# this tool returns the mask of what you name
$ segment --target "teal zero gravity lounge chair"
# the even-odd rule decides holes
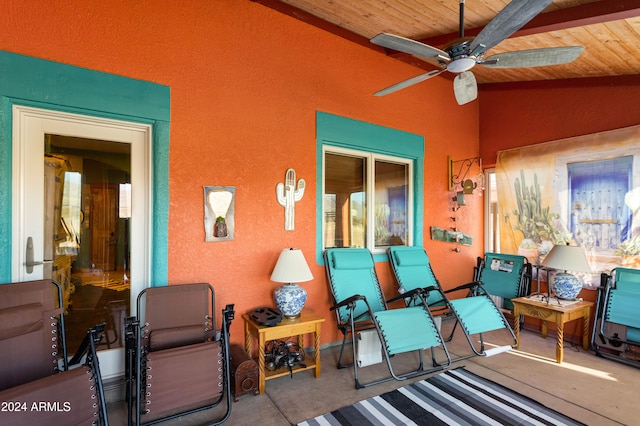
[[[429,307],[436,312],[455,316],[456,322],[446,342],[451,339],[459,323],[473,352],[472,356],[492,356],[509,350],[516,346],[517,342],[515,334],[500,310],[496,306],[481,283],[476,281],[447,291],[441,291],[439,296],[428,299]],[[417,289],[427,287],[434,287],[441,288],[431,266],[429,258],[424,248],[413,246],[395,246],[389,248],[389,260],[401,294],[406,294]],[[489,332],[500,333],[507,336],[512,343],[508,345],[495,345],[487,350],[485,346],[484,334]],[[449,300],[444,294],[465,289],[469,292],[467,298],[453,299]],[[405,298],[405,304],[416,304],[415,299]],[[475,344],[472,338],[474,334],[478,336],[479,343]],[[505,341],[504,337],[500,337],[501,342]],[[465,356],[455,360],[469,357]]]
[[[592,345],[597,356],[621,362],[636,367],[640,367],[640,316],[637,311],[640,306],[640,270],[619,267],[614,269],[610,274],[602,274],[596,310],[596,322],[592,336]]]
[[[532,267],[525,256],[487,252],[484,256],[478,258],[477,266],[474,269],[474,281],[482,281],[485,290],[493,297],[495,304],[504,311],[513,312],[513,306],[511,299],[528,295],[530,289],[532,273]]]
[[[416,290],[391,300],[385,301],[377,276],[372,255],[368,249],[350,248],[326,249],[324,254],[326,271],[330,288],[334,303],[330,310],[336,311],[338,327],[344,336],[338,362],[338,368],[343,368],[342,359],[348,335],[352,336],[353,363],[355,387],[361,388],[393,379],[402,380],[445,369],[450,365],[451,360],[431,313],[426,305],[426,292],[439,290],[435,288]],[[359,343],[359,335],[365,330],[375,330],[382,344],[382,352],[388,367],[391,377],[363,384],[359,382],[357,355]],[[419,364],[415,370],[398,374],[394,370],[391,361],[392,356],[413,351],[419,354]],[[387,302],[400,299],[404,296],[409,297],[414,294],[425,301],[419,305],[396,309],[387,309]],[[424,369],[422,353],[426,348],[431,350],[432,368]],[[436,349],[440,346],[443,354],[436,356]]]

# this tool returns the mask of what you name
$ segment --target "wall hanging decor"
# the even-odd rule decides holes
[[[471,246],[473,242],[473,237],[462,232],[452,229],[451,230],[432,226],[430,227],[431,239],[434,240],[452,243],[459,244],[467,246]]]
[[[294,206],[296,202],[300,201],[304,194],[305,186],[306,184],[304,179],[300,179],[296,184],[296,173],[294,169],[291,168],[286,171],[285,179],[285,183],[278,183],[276,186],[276,195],[279,204],[285,208],[285,230],[294,230],[295,222],[295,215]]]
[[[204,186],[204,205],[205,215],[204,219],[205,233],[205,242],[220,241],[228,241],[234,239],[234,213],[235,187],[225,186]]]
[[[500,217],[500,247],[502,253],[516,253],[526,256],[534,264],[541,264],[554,245],[580,246],[585,252],[593,273],[581,273],[580,277],[588,289],[600,286],[600,271],[609,271],[618,266],[635,268],[639,263],[633,258],[640,255],[640,139],[640,126],[624,128],[498,152],[496,168],[498,210]]]

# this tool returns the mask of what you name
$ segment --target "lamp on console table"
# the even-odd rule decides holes
[[[582,281],[566,271],[583,272],[591,272],[591,270],[583,249],[581,247],[565,245],[554,245],[543,261],[541,265],[546,268],[564,271],[556,273],[550,286],[555,296],[561,299],[576,299],[583,286]]]
[[[274,297],[277,306],[285,318],[295,318],[299,317],[307,298],[307,292],[295,283],[300,282],[304,282],[312,280],[313,276],[302,252],[300,249],[290,248],[283,250],[280,254],[278,260],[272,273],[270,279],[275,282],[285,283],[276,290]]]

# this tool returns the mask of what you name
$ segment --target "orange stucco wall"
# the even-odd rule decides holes
[[[531,82],[485,85],[480,88],[480,133],[481,147],[480,152],[486,166],[494,166],[498,151],[507,149],[632,126],[640,123],[640,74],[611,78],[588,78],[547,82]]]
[[[391,84],[418,74],[420,70],[247,0],[142,1],[114,0],[103,2],[68,0],[64,2],[5,0],[0,15],[0,49],[171,86],[169,250],[169,282],[175,284],[208,280],[216,289],[218,310],[227,303],[235,303],[237,315],[231,330],[233,342],[243,341],[241,314],[257,306],[272,305],[272,292],[278,285],[268,280],[281,248],[296,246],[305,252],[315,278],[303,286],[310,292],[307,306],[327,318],[321,343],[340,340],[333,321],[323,268],[315,264],[315,112],[319,110],[425,136],[425,165],[424,242],[443,285],[448,287],[470,280],[475,257],[482,253],[482,198],[471,196],[457,226],[475,238],[474,245],[454,254],[453,245],[429,240],[428,226],[451,227],[450,195],[447,189],[447,154],[459,159],[477,156],[479,147],[478,102],[462,107],[455,105],[450,79],[436,78],[408,90],[377,99],[372,93]],[[209,185],[236,186],[235,239],[229,242],[204,243],[203,186]],[[276,202],[275,187],[291,166],[308,182],[304,198],[296,205],[295,231],[284,231],[284,209]],[[380,265],[381,280],[388,295],[394,294],[388,266]]]

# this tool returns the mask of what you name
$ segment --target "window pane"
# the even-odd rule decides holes
[[[53,262],[48,276],[62,285],[65,308],[65,331],[69,347],[77,348],[85,337],[89,327],[99,323],[106,323],[105,338],[98,345],[99,350],[124,347],[124,339],[118,325],[129,312],[130,275],[131,267],[129,259],[129,220],[118,214],[125,193],[119,193],[131,179],[131,144],[47,134],[45,148],[51,154],[44,156],[46,169],[54,167],[61,176],[53,180],[53,198],[48,205],[47,223],[51,223],[48,235]]]
[[[82,200],[81,189],[82,181],[80,172],[75,172],[65,171],[64,176],[63,191],[61,213],[61,224],[64,230],[64,234],[61,239],[59,234],[58,237],[60,242],[57,248],[58,255],[62,254],[77,255],[80,243],[81,205]]]
[[[495,170],[491,170],[487,171],[488,179],[487,178],[488,184],[486,188],[486,193],[488,193],[488,210],[485,214],[488,219],[486,223],[487,228],[485,233],[486,237],[485,251],[491,252],[500,253],[500,224],[498,208],[497,185]]]
[[[374,234],[376,247],[402,245],[406,245],[408,240],[409,225],[408,220],[408,212],[409,198],[408,189],[409,174],[408,165],[375,160],[375,227]]]
[[[324,216],[324,248],[339,247],[366,247],[366,159],[362,157],[357,157],[326,152],[324,161],[325,171]]]

